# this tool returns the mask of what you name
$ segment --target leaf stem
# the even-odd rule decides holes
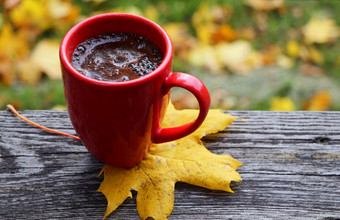
[[[77,140],[80,140],[80,138],[76,136],[66,133],[54,130],[38,124],[34,122],[33,122],[19,114],[16,110],[12,105],[8,104],[7,107],[9,110],[19,118],[28,123],[39,128],[47,131],[53,133],[61,135],[66,136],[73,138]]]

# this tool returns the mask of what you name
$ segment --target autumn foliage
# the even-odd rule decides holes
[[[13,101],[19,107],[25,107],[26,99],[19,95],[15,100],[8,93],[20,93],[17,85],[32,86],[33,92],[44,80],[57,81],[61,79],[58,55],[58,49],[61,39],[69,28],[84,18],[100,13],[113,12],[125,12],[144,16],[160,24],[169,33],[174,45],[174,70],[192,73],[199,77],[220,80],[221,75],[226,82],[224,86],[216,86],[207,79],[206,83],[212,95],[213,107],[221,107],[231,109],[324,110],[340,110],[339,97],[339,71],[340,61],[339,24],[340,20],[337,15],[340,9],[340,5],[332,1],[248,0],[236,1],[225,0],[216,2],[204,1],[186,4],[182,1],[135,1],[128,3],[122,0],[116,1],[97,0],[85,1],[55,0],[3,0],[1,5],[0,34],[0,91],[4,91],[0,97],[0,108]],[[272,87],[267,88],[268,95],[263,96],[259,94],[253,97],[257,89],[251,78],[258,72],[275,67],[273,74],[287,75],[285,71],[291,72],[290,87],[277,90]],[[249,89],[246,93],[230,91],[229,87],[238,76]],[[188,95],[179,94],[174,102],[179,107],[196,107]],[[302,86],[306,78],[321,82],[313,89],[311,83],[309,89]],[[65,103],[49,101],[49,107]],[[9,88],[15,88],[8,92],[4,92]],[[268,79],[262,79],[265,84]],[[301,96],[296,95],[296,89]],[[326,79],[327,83],[320,83]],[[292,103],[288,109],[288,102]]]

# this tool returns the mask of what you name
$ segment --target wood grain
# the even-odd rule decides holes
[[[169,219],[335,219],[340,218],[340,112],[276,112],[254,111],[233,111],[229,113],[247,120],[238,119],[224,131],[204,138],[205,146],[213,152],[219,154],[229,154],[244,164],[238,170],[244,181],[233,184],[234,194],[206,189],[182,183],[176,185],[174,209]],[[106,198],[97,191],[103,177],[97,178],[103,164],[92,157],[79,141],[46,132],[23,122],[8,111],[0,111],[0,219],[102,219],[106,209]],[[74,134],[66,111],[20,111],[25,117],[50,128]],[[128,199],[107,219],[139,219],[136,209],[135,199]]]

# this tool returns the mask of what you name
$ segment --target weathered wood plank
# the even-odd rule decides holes
[[[229,154],[244,164],[238,170],[243,178],[242,182],[233,184],[234,194],[209,190],[181,183],[176,184],[174,209],[169,219],[301,219],[340,218],[340,112],[274,112],[252,111],[233,111],[228,113],[247,119],[247,121],[237,120],[224,131],[204,138],[207,148],[217,154]],[[106,209],[106,201],[104,196],[96,191],[103,178],[97,176],[103,164],[91,157],[81,143],[73,139],[48,133],[23,122],[7,111],[0,111],[0,219],[53,219],[57,218],[70,219],[101,219]],[[62,111],[21,111],[24,116],[36,122],[51,128],[74,134],[67,113]],[[108,219],[138,219],[134,199],[129,199],[112,214]]]

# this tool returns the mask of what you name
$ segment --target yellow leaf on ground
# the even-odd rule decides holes
[[[222,41],[229,42],[233,41],[237,39],[237,33],[230,25],[224,24],[226,25],[222,25],[219,27],[217,29],[213,34],[212,32],[212,39],[214,43],[218,43]]]
[[[292,68],[294,65],[294,60],[291,58],[287,56],[283,55],[279,55],[276,59],[276,64],[281,67],[288,69]]]
[[[72,5],[69,1],[55,0],[49,0],[47,6],[50,16],[54,19],[60,19],[66,17],[70,14],[72,9]]]
[[[286,46],[287,54],[292,57],[295,58],[299,56],[300,52],[300,47],[298,43],[299,42],[293,41],[295,40],[291,40],[287,42]]]
[[[294,104],[290,98],[288,97],[273,97],[270,101],[270,110],[275,111],[294,111],[296,109]]]
[[[220,190],[231,192],[230,181],[241,181],[241,177],[235,169],[243,164],[228,155],[220,155],[214,154],[207,150],[200,139],[207,134],[215,133],[222,130],[236,119],[236,117],[222,113],[219,109],[210,111],[205,121],[200,128],[190,135],[184,138],[172,142],[152,145],[149,152],[141,162],[133,168],[125,169],[105,165],[100,174],[104,174],[104,179],[98,190],[106,196],[108,203],[104,219],[127,199],[125,198],[132,197],[131,189],[137,191],[137,209],[141,219],[165,219],[171,214],[174,203],[174,191],[176,182],[183,182],[203,187],[214,190]],[[177,126],[192,121],[196,116],[199,110],[176,110],[170,104],[162,126],[164,127]]]
[[[11,59],[15,59],[20,58],[23,56],[27,55],[29,51],[29,45],[25,36],[22,33],[24,32],[15,32],[9,23],[5,23],[2,27],[0,34],[0,46],[1,50],[0,51],[0,55],[6,56],[7,58]]]
[[[211,5],[207,2],[202,2],[199,6],[197,10],[195,12],[192,17],[192,24],[196,32],[197,37],[200,42],[204,44],[209,44],[210,42],[210,38],[211,34],[214,29],[213,16],[211,12]]]
[[[22,58],[27,56],[29,52],[29,45],[26,38],[22,34],[22,32],[15,32],[12,27],[10,23],[5,23],[2,27],[0,34],[0,78],[1,82],[6,85],[10,85],[15,81],[16,77],[16,66],[17,62],[21,60]]]
[[[238,40],[231,43],[220,43],[215,46],[215,51],[218,61],[226,67],[233,72],[238,73],[248,73],[255,68],[263,64],[263,57],[252,48],[250,42],[242,40]]]
[[[215,47],[205,44],[199,44],[191,50],[190,50],[188,54],[188,62],[192,65],[197,67],[204,68],[212,73],[218,73],[220,72],[222,68],[222,64],[217,57],[218,55],[216,51]]]
[[[302,29],[303,33],[306,43],[310,44],[317,43],[324,44],[322,43],[327,43],[336,39],[339,35],[340,34],[339,27],[337,27],[335,22],[334,20],[329,18],[325,18],[313,17]]]
[[[332,103],[331,96],[330,92],[326,90],[323,90],[314,95],[305,105],[304,108],[304,110],[315,111],[324,111],[329,110],[330,107]]]
[[[10,17],[16,27],[31,28],[35,29],[36,28],[42,31],[46,29],[50,26],[50,21],[48,18],[48,14],[46,8],[46,1],[34,0],[22,0],[19,4],[10,11]]]
[[[61,77],[61,72],[59,60],[59,44],[57,41],[53,40],[41,40],[34,49],[31,56],[33,61],[37,64],[44,73],[46,73],[49,78],[54,80],[62,78]]]

